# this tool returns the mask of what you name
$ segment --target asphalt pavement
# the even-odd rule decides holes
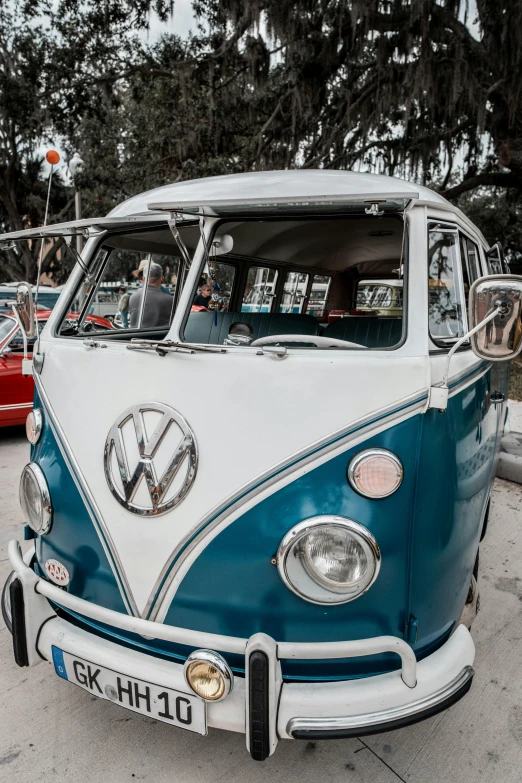
[[[313,742],[281,741],[274,756],[262,764],[249,760],[242,735],[211,729],[205,738],[132,713],[95,697],[55,676],[53,667],[45,662],[31,669],[18,669],[13,660],[10,635],[0,618],[0,781],[38,783],[65,780],[75,783],[131,783],[142,780],[157,783],[261,782],[342,783],[470,783],[493,780],[503,783],[521,783],[522,773],[522,485],[496,479],[489,530],[482,547],[480,579],[481,609],[472,629],[477,649],[475,681],[469,695],[448,711],[410,728],[362,739]],[[7,558],[7,541],[21,534],[22,518],[17,499],[20,470],[29,459],[29,449],[23,429],[0,430],[0,581],[2,585],[10,570]]]

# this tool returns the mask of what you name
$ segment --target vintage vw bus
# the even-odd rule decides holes
[[[85,248],[34,350],[35,407],[26,424],[32,456],[21,477],[20,495],[30,547],[24,554],[16,540],[8,548],[13,569],[1,601],[20,667],[50,661],[59,677],[131,710],[204,735],[209,726],[245,733],[248,752],[258,761],[273,753],[279,740],[362,736],[407,725],[448,708],[468,691],[473,678],[474,646],[469,628],[476,610],[479,545],[485,533],[497,452],[505,424],[508,361],[522,349],[520,324],[522,279],[503,274],[500,247],[489,248],[479,230],[456,208],[432,191],[397,179],[349,172],[298,170],[226,176],[179,183],[131,198],[104,217],[3,236],[10,241],[44,236],[86,235]],[[396,317],[354,316],[327,322],[330,309],[349,309],[361,279],[398,279],[402,281],[403,305]],[[140,285],[131,298],[129,329],[103,330],[86,319],[94,297],[105,281],[129,281],[141,269]],[[203,278],[214,292],[207,308],[191,308]],[[31,301],[20,288],[18,315],[31,333]],[[251,292],[265,282],[270,288],[253,309]],[[227,291],[226,309],[212,306]],[[65,318],[74,305],[77,321]]]

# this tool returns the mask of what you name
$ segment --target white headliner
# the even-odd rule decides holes
[[[210,202],[236,203],[244,199],[254,199],[259,202],[276,199],[314,199],[330,197],[337,198],[344,196],[348,198],[360,197],[364,199],[374,197],[420,198],[421,200],[448,205],[447,200],[428,188],[393,177],[348,171],[298,169],[282,171],[254,172],[196,179],[164,186],[135,196],[122,203],[109,213],[112,218],[128,215],[149,214],[148,204],[158,204],[179,203],[204,205]]]

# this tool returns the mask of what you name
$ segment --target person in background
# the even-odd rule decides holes
[[[129,305],[130,317],[130,328],[148,328],[169,326],[173,302],[173,297],[162,290],[163,272],[161,265],[151,262],[148,277],[148,283],[146,287],[142,284],[138,290],[130,297]],[[140,324],[140,315],[142,300],[145,295],[142,318]]]
[[[207,308],[211,299],[212,295],[211,287],[207,282],[201,286],[200,291],[195,297],[193,303],[195,305]]]
[[[138,269],[134,270],[131,274],[135,277],[137,277],[140,287],[144,286],[144,283],[149,263],[154,263],[150,256],[141,260]],[[162,284],[161,289],[162,292],[170,295],[170,291],[166,286]]]
[[[120,312],[123,326],[124,329],[127,329],[129,325],[129,305],[130,297],[125,287],[121,286],[119,289],[120,299],[119,298],[118,311]]]

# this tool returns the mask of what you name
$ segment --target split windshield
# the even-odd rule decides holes
[[[401,343],[403,332],[403,276],[407,265],[403,253],[403,220],[397,214],[378,217],[352,215],[348,217],[290,218],[225,221],[218,224],[209,251],[192,282],[190,311],[184,315],[182,334],[184,341],[206,345],[251,345],[262,339],[263,343],[313,349],[321,347],[355,347],[387,350]],[[199,223],[191,222],[177,228],[187,252],[180,250],[168,225],[111,235],[102,241],[88,265],[89,272],[77,287],[59,331],[64,336],[79,336],[103,330],[105,338],[128,339],[142,336],[152,340],[166,338],[188,276],[188,259],[193,258],[201,237]],[[328,338],[331,344],[314,338]]]

